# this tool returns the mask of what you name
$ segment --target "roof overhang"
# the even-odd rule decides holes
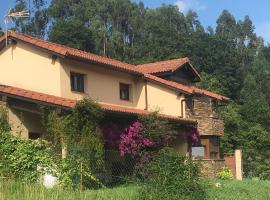
[[[2,85],[0,85],[0,95],[3,96],[20,100],[37,104],[46,105],[56,107],[67,110],[71,109],[75,106],[78,101],[77,101],[70,99],[54,96],[32,91],[14,87]],[[99,103],[102,109],[103,109],[107,112],[115,113],[119,113],[138,116],[139,115],[148,115],[154,112],[152,112],[135,108],[126,107],[122,106],[107,104],[103,103]],[[197,121],[192,119],[187,119],[181,118],[174,116],[162,114],[159,114],[160,117],[170,120],[177,121],[181,123],[192,124],[197,124]]]

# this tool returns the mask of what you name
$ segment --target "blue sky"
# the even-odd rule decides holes
[[[243,19],[244,15],[249,15],[253,22],[256,28],[256,33],[264,38],[266,42],[270,43],[270,1],[268,0],[142,0],[146,6],[152,8],[159,7],[162,3],[169,4],[178,5],[180,11],[186,12],[191,9],[197,12],[199,16],[200,21],[205,27],[209,26],[215,27],[216,21],[218,17],[224,9],[228,10],[235,16],[237,20]],[[0,0],[0,24],[3,29],[3,22],[4,16],[8,9],[13,6],[15,0]],[[133,0],[138,2],[140,0]]]

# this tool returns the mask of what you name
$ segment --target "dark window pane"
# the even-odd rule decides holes
[[[130,100],[129,92],[130,88],[130,86],[131,85],[127,84],[120,83],[120,99],[125,100]]]
[[[84,92],[84,76],[83,74],[75,73],[71,73],[70,75],[71,89],[72,91],[83,92]]]

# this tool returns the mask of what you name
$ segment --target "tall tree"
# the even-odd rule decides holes
[[[45,0],[30,0],[32,1],[24,0],[16,0],[16,2],[15,6],[13,10],[14,11],[21,12],[19,11],[29,10],[30,14],[29,18],[21,18],[15,19],[15,25],[16,23],[15,30],[16,30],[20,32],[38,37],[44,37],[46,33],[47,21],[47,14],[46,9],[43,8],[47,5]]]

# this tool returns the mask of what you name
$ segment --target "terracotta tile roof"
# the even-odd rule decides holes
[[[166,80],[150,74],[144,74],[144,76],[145,78],[150,80],[153,81],[163,84],[182,91],[186,93],[191,94],[193,93],[193,89],[189,86],[184,85],[173,81]]]
[[[201,89],[197,87],[193,86],[189,86],[193,89],[193,93],[197,94],[201,94],[215,99],[223,101],[229,101],[230,99],[230,98],[223,96],[213,92],[211,92],[207,90]]]
[[[144,75],[146,79],[148,78],[153,81],[155,81],[162,84],[166,85],[179,90],[183,92],[191,95],[192,94],[199,94],[207,96],[221,101],[229,101],[230,99],[230,98],[217,94],[213,92],[208,91],[194,86],[189,86],[181,84],[176,82],[163,79],[150,74],[146,74]]]
[[[228,100],[229,98],[219,95],[209,91],[199,89],[193,86],[188,86],[178,83],[171,81],[166,80],[142,71],[143,70],[137,69],[141,67],[140,66],[136,66],[109,58],[103,57],[90,53],[71,48],[61,45],[32,37],[14,32],[15,31],[8,31],[8,37],[28,43],[40,48],[44,49],[58,55],[68,58],[68,57],[81,59],[110,66],[123,71],[141,76],[141,77],[146,79],[166,86],[189,94],[193,94],[196,90],[197,91],[212,98],[215,98],[219,100]],[[177,59],[173,60],[147,64],[141,66],[147,66],[151,68],[154,66],[161,70],[158,66],[161,64],[164,68],[166,70],[165,64],[169,66],[167,69],[174,70],[178,68],[185,63],[190,62],[188,58]],[[0,37],[0,42],[4,41],[6,36]],[[194,69],[194,73],[198,73],[197,72],[190,63],[191,69]]]
[[[144,64],[140,65],[137,65],[136,68],[140,71],[144,73],[148,73],[153,74],[165,72],[174,72],[174,71],[179,69],[185,65],[186,64],[188,64],[189,67],[196,77],[197,78],[200,80],[201,77],[200,76],[196,69],[193,67],[189,60],[189,58],[185,57],[186,58],[181,58],[164,61],[157,62]]]
[[[60,106],[67,107],[71,107],[75,106],[76,102],[75,100],[66,99],[66,98],[57,97],[50,95],[45,94],[37,92],[35,92],[19,88],[10,86],[0,85],[0,93],[3,93],[20,97],[30,99],[37,101],[43,102]]]
[[[111,66],[117,68],[121,70],[128,71],[129,73],[133,73],[142,75],[141,71],[136,70],[134,65],[133,65],[119,61],[112,59],[100,56],[87,52],[71,48],[58,44],[43,40],[32,37],[22,34],[17,33],[13,31],[9,31],[8,34],[9,37],[22,41],[47,50],[64,57],[70,57],[82,59],[88,61],[106,65]]]
[[[22,98],[28,99],[34,101],[55,105],[68,108],[71,108],[75,106],[77,102],[76,100],[69,99],[55,96],[41,93],[23,89],[15,87],[10,86],[0,85],[0,93]],[[107,111],[122,113],[125,113],[139,115],[147,115],[151,113],[150,111],[120,106],[107,104],[103,103],[99,103],[102,108]],[[192,124],[198,123],[194,120],[190,119],[186,119],[180,118],[173,116],[160,114],[160,116],[165,118],[179,121],[189,123],[194,123]],[[0,100],[0,104],[1,106],[1,102]]]
[[[170,60],[157,62],[144,64],[138,65],[136,66],[137,68],[138,69],[144,73],[157,73],[161,72],[174,71],[179,68],[181,67],[188,62],[189,62],[189,60],[186,56],[185,58],[181,58]]]

